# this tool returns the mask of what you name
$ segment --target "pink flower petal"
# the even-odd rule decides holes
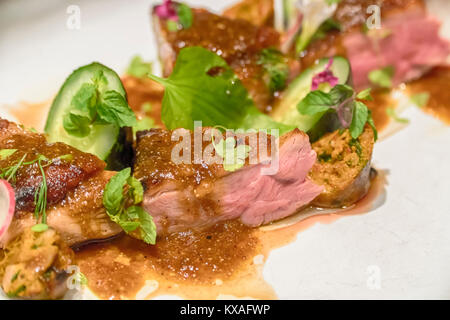
[[[334,76],[333,72],[330,69],[333,62],[333,58],[330,58],[325,68],[325,70],[315,75],[312,80],[311,90],[313,91],[318,89],[319,85],[323,83],[329,83],[331,87],[333,87],[338,84],[338,78]]]

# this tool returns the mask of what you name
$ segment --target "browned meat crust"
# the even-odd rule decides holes
[[[223,16],[232,19],[242,19],[247,21],[257,26],[273,26],[274,20],[274,0],[244,0],[237,3],[223,12]]]
[[[372,130],[367,124],[365,130],[357,140],[352,139],[348,130],[341,133],[339,130],[328,134],[312,144],[313,149],[317,152],[318,160],[311,170],[309,175],[314,182],[325,187],[324,191],[318,197],[314,199],[313,204],[319,207],[343,207],[351,205],[361,199],[367,192],[370,186],[370,168],[372,153],[374,142],[374,138]]]
[[[279,34],[273,29],[266,27],[257,27],[244,20],[234,20],[219,16],[202,9],[193,9],[193,24],[189,29],[172,32],[168,31],[165,23],[154,16],[156,33],[159,39],[159,50],[165,76],[170,75],[179,51],[186,47],[201,46],[221,56],[231,67],[247,89],[258,107],[263,110],[269,107],[273,98],[272,92],[263,80],[263,68],[257,63],[259,59],[261,50],[265,48],[279,46]]]
[[[139,119],[143,117],[149,117],[154,120],[156,126],[164,127],[164,125],[161,120],[161,113],[162,101],[164,93],[164,87],[158,83],[150,79],[141,79],[131,76],[126,76],[122,78],[122,82],[127,93],[128,103]]]
[[[0,168],[4,169],[17,164],[25,155],[24,162],[36,160],[40,154],[52,161],[46,164],[44,170],[47,181],[48,194],[47,199],[49,205],[57,203],[64,199],[67,193],[77,187],[79,183],[95,175],[105,168],[105,163],[93,155],[82,152],[72,147],[62,143],[55,143],[51,144],[47,143],[44,135],[27,131],[15,124],[6,122],[2,120],[3,125],[0,131],[0,149],[18,149],[13,155],[4,159],[0,159]],[[37,189],[42,181],[42,175],[37,163],[25,166],[21,166],[17,172],[17,177],[13,184],[15,190],[16,200],[16,210],[33,211],[35,206],[34,201],[34,197]],[[68,160],[60,160],[59,157],[70,155]]]
[[[5,159],[0,160],[0,169],[16,164],[26,154],[26,161],[35,160],[40,154],[53,161],[45,163],[44,171],[46,176],[48,192],[47,203],[47,224],[58,232],[63,240],[69,245],[79,244],[88,241],[108,238],[119,234],[122,230],[119,226],[110,220],[102,204],[103,191],[108,181],[116,173],[109,171],[104,171],[105,163],[93,155],[85,153],[62,143],[47,143],[44,135],[28,131],[13,123],[0,119],[0,149],[18,149],[13,155]],[[11,181],[15,191],[16,207],[14,218],[7,232],[0,240],[0,247],[3,247],[13,240],[28,228],[37,223],[34,214],[34,197],[37,189],[42,180],[42,175],[37,164],[24,166],[19,167],[16,181]],[[68,160],[61,160],[57,158],[64,155],[72,155]]]
[[[204,154],[215,156],[215,151],[211,144],[209,128],[203,128],[203,144],[197,147],[192,132],[178,128],[177,133],[183,134],[183,140],[171,139],[173,132],[157,129],[138,133],[134,174],[143,184],[145,188],[143,206],[153,216],[159,236],[191,229],[203,229],[211,226],[220,221],[239,219],[248,226],[256,226],[280,219],[292,214],[309,203],[322,191],[322,187],[316,185],[306,176],[316,159],[316,154],[311,148],[308,137],[305,133],[295,130],[279,138],[279,165],[275,168],[271,166],[273,158],[270,157],[275,137],[260,133],[249,133],[245,136],[237,135],[238,144],[251,145],[251,150],[244,166],[234,171],[225,171],[221,162],[209,163],[204,156],[194,163],[195,149],[203,150]],[[188,156],[184,159],[193,163],[177,163],[171,155],[181,151]],[[269,174],[263,174],[270,166],[274,170]],[[262,145],[267,153],[259,152]]]

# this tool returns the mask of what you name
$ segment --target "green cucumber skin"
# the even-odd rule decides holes
[[[314,116],[308,116],[300,114],[297,109],[297,105],[310,91],[313,76],[318,73],[324,70],[325,66],[328,62],[329,58],[320,59],[317,64],[305,70],[295,79],[291,83],[283,94],[279,102],[274,108],[274,110],[271,115],[275,121],[290,125],[294,125],[304,132],[308,132],[317,122],[321,118],[322,114],[318,114]],[[351,72],[350,65],[347,59],[339,56],[335,56],[331,68],[332,72],[339,80],[339,84],[347,84],[351,83]]]
[[[119,141],[120,129],[111,125],[97,126],[89,136],[84,138],[79,138],[71,136],[65,132],[62,122],[65,114],[70,108],[71,99],[83,83],[89,81],[97,71],[101,70],[108,81],[107,85],[110,90],[114,90],[120,93],[126,98],[126,92],[118,75],[111,69],[97,62],[76,69],[65,81],[53,102],[48,115],[45,127],[45,132],[48,136],[49,142],[64,142],[83,151],[97,155],[100,159],[113,162],[115,164],[111,167],[117,167],[117,161],[114,161],[110,156],[113,150],[118,150],[123,149],[123,141]]]

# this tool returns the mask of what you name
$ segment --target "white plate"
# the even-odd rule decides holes
[[[388,170],[387,196],[383,204],[368,214],[343,218],[331,224],[314,226],[299,234],[296,241],[271,253],[265,266],[264,275],[281,299],[348,299],[376,299],[401,298],[450,299],[450,211],[449,206],[450,184],[450,127],[412,107],[403,115],[411,119],[411,124],[399,133],[377,144],[374,153],[374,164],[377,168]],[[66,23],[69,16],[66,10],[74,2],[57,0],[37,1],[0,0],[0,106],[25,101],[43,101],[52,97],[69,73],[78,66],[97,60],[120,72],[124,71],[130,57],[137,53],[147,59],[156,61],[157,55],[149,19],[149,8],[153,1],[127,1],[123,0],[77,1],[81,14],[81,27],[78,31],[67,28]],[[429,6],[445,23],[442,33],[450,39],[450,2],[446,0],[433,0]],[[186,1],[194,5],[202,5],[217,12],[233,1],[206,1]],[[4,107],[0,107],[0,116],[8,112]]]

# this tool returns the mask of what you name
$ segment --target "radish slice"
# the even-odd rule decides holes
[[[15,209],[15,194],[13,189],[11,185],[5,180],[0,180],[0,240],[8,229],[8,228],[12,221]]]

